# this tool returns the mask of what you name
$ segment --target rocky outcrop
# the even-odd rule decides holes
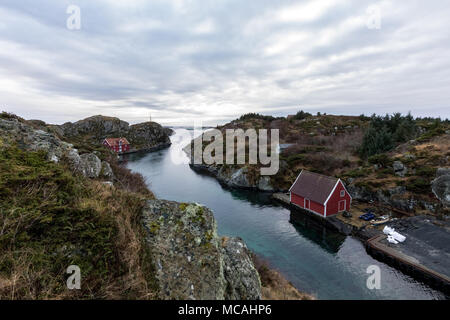
[[[163,128],[163,129],[168,136],[171,136],[175,134],[175,131],[173,129],[166,127]]]
[[[92,153],[88,153],[90,154],[84,154],[80,156],[80,166],[79,168],[83,175],[90,178],[95,178],[99,177],[102,168],[102,164],[100,159],[94,154]]]
[[[227,284],[225,294],[225,298],[229,300],[249,300],[260,299],[261,295],[260,279],[252,260],[250,252],[241,238],[222,238],[222,252],[224,264],[224,273]]]
[[[278,191],[271,185],[270,176],[260,176],[254,183],[249,176],[248,167],[240,167],[221,166],[200,164],[190,164],[191,168],[197,171],[206,173],[215,177],[218,181],[227,186],[231,188],[248,189],[252,189],[265,192],[273,192]]]
[[[404,177],[408,171],[405,165],[400,161],[394,161],[393,166],[394,172],[397,176]]]
[[[130,125],[126,122],[117,118],[98,115],[73,123],[69,122],[59,126],[63,136],[70,138],[80,136],[89,139],[98,144],[104,139],[108,137],[126,137],[131,144],[133,149],[144,150],[149,150],[155,148],[160,148],[169,146],[171,142],[169,136],[173,131],[168,128],[164,128],[159,124],[155,122],[147,122],[134,125]]]
[[[270,177],[266,176],[261,176],[259,179],[258,185],[258,189],[263,191],[267,191],[271,192],[275,190],[274,189],[271,184],[270,181]]]
[[[246,246],[240,239],[227,239],[218,237],[216,222],[211,211],[207,208],[197,204],[188,204],[162,200],[150,200],[143,213],[143,224],[147,231],[147,242],[151,250],[151,257],[155,267],[159,290],[161,299],[261,299],[261,286],[258,274],[253,264]]]
[[[48,161],[59,162],[62,157],[66,155],[74,162],[74,166],[78,166],[79,157],[78,152],[74,149],[72,145],[60,140],[54,135],[45,131],[36,129],[29,125],[16,119],[4,120],[6,119],[0,119],[0,132],[2,137],[8,142],[17,144],[20,148],[31,151],[42,151],[46,152]]]
[[[15,144],[22,149],[32,151],[44,151],[47,155],[47,160],[58,163],[62,158],[66,159],[74,172],[78,172],[89,178],[99,178],[104,167],[105,178],[112,179],[112,171],[109,164],[100,160],[94,153],[84,154],[80,155],[77,149],[73,148],[73,145],[59,139],[55,134],[34,128],[27,123],[14,119],[6,120],[0,118],[0,134],[7,144]]]
[[[432,190],[435,195],[441,202],[445,207],[450,207],[450,168],[439,168],[437,171],[436,175],[436,179],[433,180],[431,184]]]
[[[87,135],[92,135],[100,138],[104,138],[110,135],[117,135],[121,136],[129,130],[129,125],[128,123],[117,118],[112,117],[108,117],[97,115],[78,121],[74,123],[68,122],[60,126],[62,130],[64,135],[70,137],[74,136]]]
[[[438,168],[436,172],[436,176],[437,178],[442,177],[440,176],[450,175],[450,168]]]
[[[150,149],[160,145],[167,146],[171,144],[170,140],[169,135],[167,130],[163,128],[160,124],[153,122],[146,122],[142,123],[130,126],[130,127],[126,135],[132,145],[135,145],[142,149]]]
[[[249,170],[245,167],[241,168],[234,168],[227,172],[223,170],[223,166],[219,172],[219,178],[224,181],[226,181],[227,184],[232,187],[245,188],[250,188],[251,186],[247,175]]]
[[[112,169],[109,163],[105,161],[102,161],[102,165],[100,175],[100,177],[104,178],[109,181],[113,181],[114,177],[114,174]]]
[[[205,173],[214,177],[222,184],[231,188],[246,189],[250,189],[265,192],[273,192],[280,191],[272,185],[270,176],[260,176],[257,172],[255,177],[251,177],[248,166],[240,167],[239,166],[215,164],[200,164],[201,160],[195,161],[192,152],[191,148],[196,140],[200,138],[192,140],[190,144],[184,147],[183,150],[191,160],[190,161],[190,167],[194,170],[200,172]],[[284,165],[281,161],[279,165]]]
[[[365,187],[351,183],[347,185],[347,189],[354,200],[366,202],[375,201],[373,202],[381,203],[399,210],[406,212],[414,213],[418,209],[424,209],[429,211],[435,213],[438,208],[438,203],[434,202],[426,201],[417,198],[412,195],[406,197],[407,189],[403,186],[399,186],[385,190],[377,190],[375,191],[369,190]]]

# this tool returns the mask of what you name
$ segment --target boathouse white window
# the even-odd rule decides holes
[[[340,197],[344,197],[345,196],[345,192],[346,191],[342,190],[340,192]]]

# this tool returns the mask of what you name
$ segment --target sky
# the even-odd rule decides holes
[[[99,114],[118,117],[131,123],[153,120],[166,125],[190,125],[201,119],[205,125],[222,124],[249,112],[278,116],[294,114],[301,109],[313,113],[360,115],[380,114],[411,111],[414,116],[450,117],[450,0],[371,1],[361,0],[307,0],[303,1],[271,0],[36,0],[1,0],[0,5],[0,110],[15,113],[27,119],[38,119],[57,124]]]

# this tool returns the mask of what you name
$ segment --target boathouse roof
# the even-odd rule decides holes
[[[311,200],[321,204],[325,204],[330,194],[331,194],[339,180],[336,178],[323,175],[316,173],[310,172],[303,169],[294,183],[289,190],[291,192],[295,194]]]
[[[123,144],[121,145],[130,144],[126,138],[106,138],[105,141],[109,144],[107,145],[114,146],[119,145],[120,142]]]

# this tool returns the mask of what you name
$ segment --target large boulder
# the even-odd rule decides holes
[[[241,300],[239,299],[249,300],[260,299],[261,293],[261,287],[259,275],[252,261],[250,252],[241,238],[222,238],[222,254],[224,258],[224,273],[227,284],[225,295],[226,300]]]
[[[100,159],[94,153],[91,153],[87,154],[82,154],[80,157],[80,170],[83,175],[90,178],[98,178],[100,174],[102,167],[102,163]]]
[[[437,178],[433,180],[431,184],[432,190],[435,195],[441,202],[444,206],[449,207],[450,207],[450,168],[439,168],[436,174]]]
[[[100,176],[101,177],[109,181],[112,181],[114,178],[114,174],[112,169],[109,163],[105,161],[102,161],[101,165],[101,169]]]
[[[400,161],[394,161],[393,166],[394,172],[397,176],[404,177],[408,171],[405,165]]]
[[[261,299],[261,287],[258,274],[251,261],[249,253],[242,241],[237,239],[222,240],[217,234],[216,222],[211,211],[207,208],[197,204],[188,204],[162,200],[150,200],[143,212],[143,223],[147,233],[146,239],[151,250],[151,258],[154,264],[161,299],[214,299]]]

